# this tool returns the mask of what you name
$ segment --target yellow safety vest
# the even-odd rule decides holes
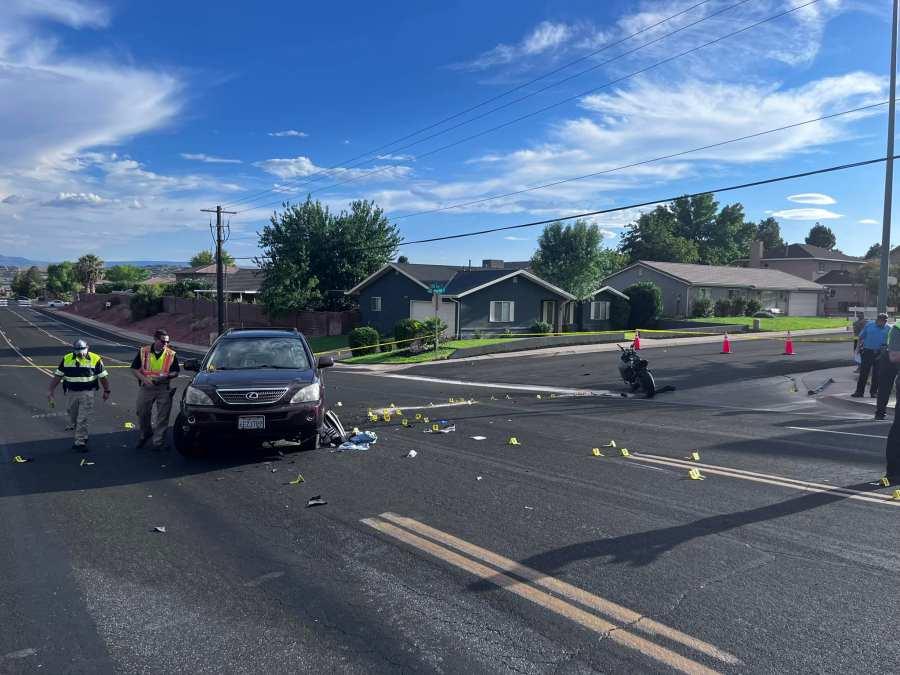
[[[84,357],[74,353],[69,353],[65,355],[61,364],[53,374],[63,379],[64,390],[81,391],[99,389],[98,379],[108,377],[108,374],[99,355],[89,352]]]
[[[148,377],[162,377],[168,375],[176,355],[175,351],[167,347],[163,351],[160,355],[154,354],[151,346],[145,346],[140,349],[141,363],[141,373]]]

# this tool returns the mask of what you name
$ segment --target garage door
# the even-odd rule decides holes
[[[790,292],[788,314],[792,316],[816,316],[818,313],[818,293]]]
[[[420,321],[424,321],[434,317],[434,307],[432,301],[410,301],[410,318]],[[449,302],[442,302],[440,305],[439,316],[448,327],[446,334],[451,337],[455,336],[456,332],[455,317],[455,303]]]

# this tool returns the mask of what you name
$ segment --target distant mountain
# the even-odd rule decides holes
[[[28,267],[32,266],[45,267],[48,263],[40,261],[35,261],[22,257],[0,255],[0,265],[6,266],[23,267]]]
[[[190,264],[185,261],[167,261],[145,260],[133,260],[131,261],[105,261],[105,266],[124,265],[131,265],[139,267],[186,267]],[[21,257],[0,255],[0,266],[29,267],[31,266],[46,267],[49,263],[45,261],[37,261]]]

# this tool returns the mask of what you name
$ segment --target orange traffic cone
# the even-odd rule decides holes
[[[639,350],[641,349],[640,340],[640,335],[638,330],[636,330],[634,339],[632,347],[635,350]]]
[[[727,332],[725,332],[723,338],[722,349],[721,354],[728,354],[732,353],[731,346]]]
[[[787,336],[785,343],[784,355],[793,355],[795,354],[793,345],[793,341],[789,330]]]

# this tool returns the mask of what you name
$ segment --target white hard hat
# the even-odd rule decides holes
[[[73,346],[73,350],[77,352],[82,352],[88,350],[88,345],[85,340],[79,338],[74,341]]]

